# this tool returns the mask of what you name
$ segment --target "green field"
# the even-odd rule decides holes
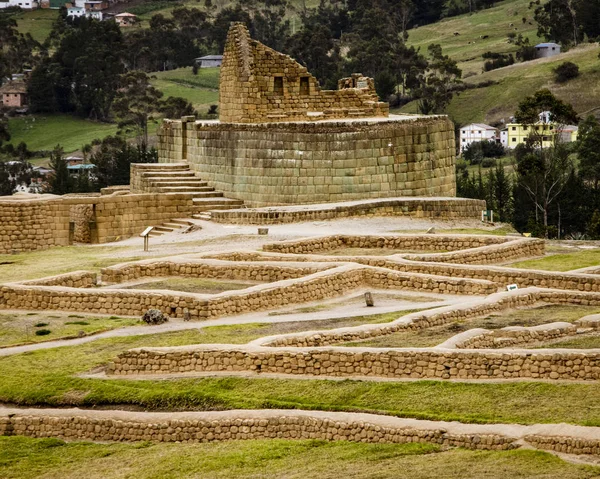
[[[525,269],[537,269],[549,271],[571,271],[577,269],[593,266],[600,264],[600,249],[589,250],[570,252],[564,252],[545,256],[545,257],[512,263],[510,266]]]
[[[165,99],[170,96],[186,98],[201,113],[205,113],[212,104],[218,104],[219,96],[218,90],[219,86],[219,78],[220,68],[214,68],[199,69],[197,75],[194,75],[191,67],[187,67],[168,71],[152,73],[152,84],[157,88],[163,92]]]
[[[535,6],[529,9],[530,0],[505,0],[497,3],[495,7],[477,12],[473,14],[467,14],[449,18],[433,24],[409,30],[409,44],[421,48],[422,53],[426,53],[428,44],[437,43],[442,45],[443,51],[457,61],[465,76],[470,73],[481,73],[484,62],[480,55],[488,51],[500,53],[514,53],[518,49],[515,45],[507,42],[509,33],[521,34],[529,39],[534,45],[541,41],[537,36],[537,26],[533,18]],[[527,18],[527,23],[522,22],[523,17]],[[485,40],[481,36],[489,36]],[[534,24],[530,26],[529,21]]]
[[[17,28],[22,34],[29,33],[37,41],[41,43],[45,41],[49,35],[52,29],[52,25],[58,15],[58,10],[42,9],[38,9],[33,11],[25,11],[13,17],[17,22]]]
[[[260,440],[199,444],[172,444],[143,442],[132,444],[97,444],[86,442],[66,442],[54,439],[36,439],[20,437],[2,437],[0,441],[0,464],[4,479],[81,479],[121,479],[130,478],[143,479],[220,478],[227,479],[237,477],[303,479],[307,478],[336,479],[342,476],[349,479],[368,478],[429,479],[435,477],[450,479],[525,479],[546,479],[559,477],[563,479],[592,479],[600,474],[600,467],[570,464],[548,453],[528,450],[500,451],[473,451],[461,449],[445,450],[438,446],[426,444],[372,444],[307,440]]]
[[[15,145],[25,141],[30,151],[50,151],[57,145],[61,145],[66,153],[77,151],[84,145],[95,139],[101,139],[117,132],[117,124],[102,123],[86,120],[67,115],[28,115],[30,116],[13,118],[9,120],[9,129],[11,136],[11,143]]]

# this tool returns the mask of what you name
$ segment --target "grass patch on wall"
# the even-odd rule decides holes
[[[549,255],[542,258],[516,262],[507,266],[524,269],[533,269],[563,272],[593,266],[600,264],[600,248],[589,250],[580,250],[580,251]]]
[[[418,443],[400,444],[371,444],[309,440],[259,440],[196,444],[135,443],[99,444],[87,442],[66,442],[55,439],[37,439],[21,437],[0,437],[0,464],[5,479],[59,478],[64,479],[114,479],[123,477],[173,479],[185,477],[220,478],[250,477],[303,479],[309,477],[324,479],[336,479],[342,475],[351,479],[388,477],[418,479],[441,477],[452,479],[485,478],[489,479],[520,478],[539,479],[553,477],[564,479],[580,479],[591,478],[600,473],[600,468],[570,464],[548,453],[528,450],[500,451],[473,451],[461,449],[441,450],[438,446]]]

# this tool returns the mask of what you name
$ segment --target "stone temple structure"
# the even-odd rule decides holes
[[[236,23],[231,26],[227,38],[220,78],[220,121],[195,121],[191,118],[164,121],[159,133],[159,162],[164,163],[185,163],[211,187],[223,192],[226,197],[241,200],[251,207],[334,202],[404,196],[439,197],[455,197],[455,145],[453,124],[446,116],[390,115],[388,105],[378,100],[373,80],[357,74],[339,81],[338,91],[321,90],[317,80],[299,62],[252,39],[244,24]]]

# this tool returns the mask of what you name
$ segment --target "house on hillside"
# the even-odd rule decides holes
[[[219,67],[221,66],[223,59],[223,55],[209,55],[201,57],[195,59],[195,62],[200,68]]]
[[[561,46],[555,43],[541,43],[535,46],[537,58],[543,58],[552,57],[561,53]]]
[[[114,15],[114,19],[117,24],[121,27],[123,27],[132,26],[136,24],[138,20],[136,15],[126,12],[125,12],[118,14]]]
[[[460,151],[461,153],[470,145],[475,142],[486,141],[491,141],[495,142],[499,141],[498,129],[491,126],[490,125],[473,123],[465,126],[460,129]]]
[[[34,0],[0,0],[0,9],[12,7],[18,7],[23,9],[32,10],[38,8],[39,6],[38,2]]]
[[[75,18],[85,16],[91,18],[98,20],[102,22],[103,16],[102,12],[98,11],[86,11],[85,7],[80,7],[72,6],[67,9],[67,16]]]
[[[0,95],[3,107],[14,108],[23,108],[28,105],[27,94],[27,85],[21,81],[11,81],[0,87]]]
[[[513,122],[507,124],[505,129],[501,131],[501,142],[505,148],[509,148],[514,149],[517,145],[525,143],[526,139],[532,134],[541,135],[543,148],[548,148],[553,145],[556,137],[558,136],[562,142],[568,143],[577,141],[578,133],[578,127],[573,125],[560,126],[551,121],[551,113],[547,111],[539,113],[539,121],[534,125],[525,125]]]

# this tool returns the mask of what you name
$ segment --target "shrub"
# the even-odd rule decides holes
[[[84,321],[73,321],[71,322],[67,322],[64,324],[69,325],[88,325],[91,323]]]
[[[506,54],[496,53],[489,51],[482,55],[482,57],[489,60],[484,63],[484,71],[489,71],[507,66],[514,64],[515,60],[512,54]]]
[[[488,168],[492,167],[496,165],[496,159],[494,158],[484,158],[481,162],[481,166],[484,168]]]
[[[42,322],[38,322],[40,323],[36,323],[35,326],[36,328],[48,326],[48,323]]]
[[[571,62],[564,62],[554,69],[553,70],[555,77],[555,81],[559,83],[564,83],[579,76],[579,67],[575,64]]]
[[[149,325],[156,325],[164,323],[168,321],[168,319],[162,311],[155,309],[150,309],[143,314],[142,320]]]
[[[38,336],[43,336],[51,334],[51,330],[45,329],[42,329],[35,331],[35,335]]]
[[[478,164],[485,158],[497,158],[505,155],[504,147],[499,143],[492,141],[482,141],[480,142],[473,142],[464,149],[463,154],[464,158],[472,164]]]
[[[591,218],[587,225],[586,230],[587,228],[587,233],[591,239],[596,240],[600,239],[600,212],[596,209],[593,213]]]

